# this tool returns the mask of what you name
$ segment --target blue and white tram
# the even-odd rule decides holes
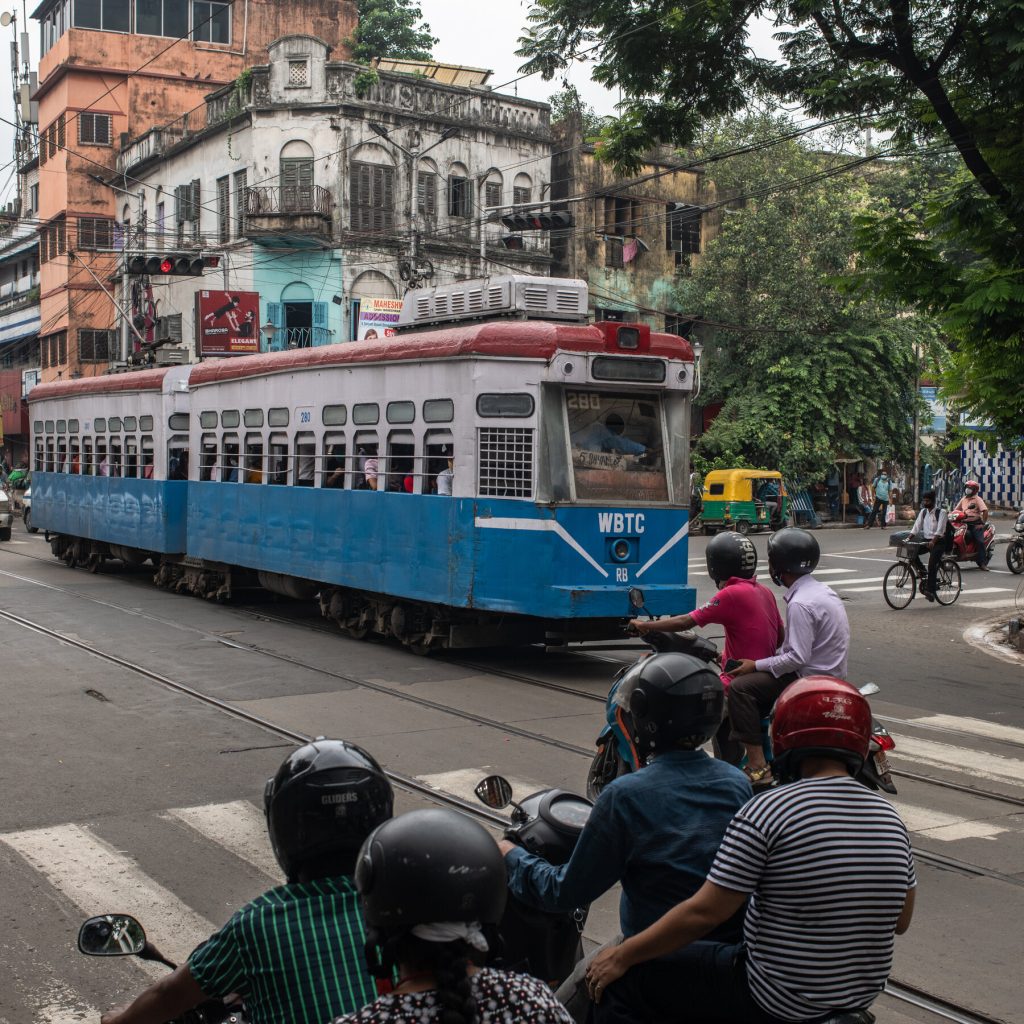
[[[695,605],[687,577],[689,399],[693,381],[693,352],[686,341],[639,324],[585,323],[586,289],[581,281],[505,277],[409,293],[397,337],[36,386],[30,397],[35,438],[34,521],[52,534],[55,553],[70,563],[98,566],[104,558],[153,559],[160,584],[219,599],[251,581],[290,597],[318,598],[322,611],[354,636],[391,635],[416,650],[540,641],[552,643],[617,636],[633,584],[658,594],[657,607],[685,612]]]

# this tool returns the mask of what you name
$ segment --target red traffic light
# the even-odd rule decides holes
[[[159,267],[159,271],[164,274],[170,274],[174,269],[175,264],[172,259],[165,257],[160,262]]]

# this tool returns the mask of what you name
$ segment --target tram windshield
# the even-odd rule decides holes
[[[668,501],[664,440],[660,400],[657,396],[632,393],[599,392],[587,389],[566,389],[565,398],[575,487],[577,500],[605,501],[662,502]]]

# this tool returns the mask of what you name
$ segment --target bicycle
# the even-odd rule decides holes
[[[894,610],[901,610],[907,607],[917,594],[919,588],[927,583],[927,571],[918,558],[927,547],[926,542],[901,539],[897,545],[897,562],[887,570],[883,580],[883,595],[887,604]],[[962,590],[962,575],[955,558],[948,554],[943,556],[936,577],[935,599],[940,605],[949,606],[956,602]]]

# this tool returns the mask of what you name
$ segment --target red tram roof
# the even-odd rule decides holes
[[[189,385],[208,384],[294,370],[367,362],[402,361],[482,355],[550,360],[558,350],[566,351],[651,356],[693,362],[693,351],[688,341],[678,336],[653,332],[642,337],[639,348],[624,350],[614,345],[614,330],[624,324],[570,324],[557,322],[501,320],[404,333],[395,337],[204,361],[191,367]],[[90,394],[161,390],[164,377],[168,372],[181,372],[182,367],[166,367],[97,377],[38,384],[30,394],[30,401]]]
[[[499,320],[432,330],[403,333],[393,337],[202,362],[193,368],[190,378],[191,385],[211,383],[298,369],[365,362],[400,361],[478,355],[549,359],[559,350],[632,355],[649,355],[686,361],[693,361],[692,347],[685,339],[672,335],[650,332],[650,343],[626,352],[614,346],[600,326],[538,321]]]
[[[84,395],[106,393],[121,393],[145,391],[161,391],[163,381],[166,374],[174,370],[180,371],[182,367],[162,367],[93,377],[55,381],[34,385],[29,394],[30,403],[41,399],[74,397]]]

